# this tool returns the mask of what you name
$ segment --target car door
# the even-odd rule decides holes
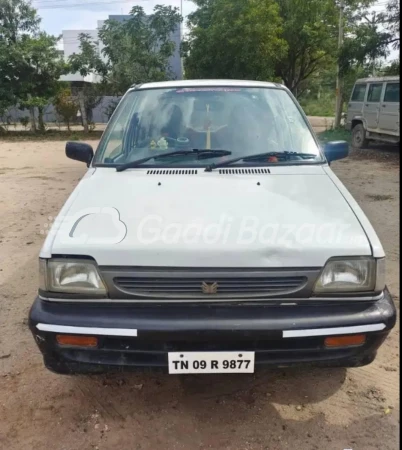
[[[397,133],[399,136],[400,118],[399,120],[400,98],[399,96],[400,92],[400,83],[395,81],[396,82],[387,82],[386,85],[382,103],[381,103],[379,124],[380,132],[391,132],[392,134]]]
[[[373,82],[368,85],[366,100],[364,105],[363,114],[366,124],[368,130],[377,130],[379,124],[380,108],[380,104],[382,96],[382,92],[384,87],[384,82]]]
[[[353,90],[348,107],[346,123],[350,125],[356,117],[361,117],[363,113],[364,103],[367,85],[367,83],[356,83]]]

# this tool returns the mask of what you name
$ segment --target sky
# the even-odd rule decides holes
[[[155,5],[162,3],[180,8],[182,3],[184,18],[195,9],[194,3],[190,0],[139,0],[135,1],[131,0],[32,0],[32,4],[37,10],[42,19],[41,28],[50,34],[58,36],[62,33],[62,30],[94,30],[97,26],[97,21],[107,19],[108,15],[115,14],[128,14],[132,7],[136,5],[142,6],[146,13],[151,13]],[[385,7],[386,0],[376,0],[376,4],[372,9],[376,11],[382,11]],[[397,51],[392,50],[388,60],[396,59],[398,55]],[[183,30],[184,34],[186,34],[187,29],[184,21]]]
[[[181,0],[139,0],[135,1],[129,0],[33,0],[32,4],[37,10],[42,19],[41,28],[50,34],[57,36],[61,34],[62,30],[76,30],[95,29],[97,25],[97,21],[107,19],[108,15],[117,14],[128,14],[132,7],[137,5],[143,7],[146,13],[151,13],[155,5],[160,4],[170,5],[181,8]],[[182,0],[184,18],[190,13],[195,10],[195,5],[189,0]],[[184,25],[184,32],[187,30]]]

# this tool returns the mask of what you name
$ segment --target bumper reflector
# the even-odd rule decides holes
[[[88,336],[66,335],[56,335],[56,340],[59,345],[69,346],[92,347],[97,347],[98,343],[98,339],[96,337]]]
[[[326,347],[334,348],[332,347],[340,347],[355,346],[364,344],[366,340],[366,334],[355,334],[357,335],[337,336],[326,337],[324,343]]]

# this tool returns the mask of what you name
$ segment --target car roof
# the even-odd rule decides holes
[[[132,89],[141,89],[170,88],[202,87],[243,87],[280,88],[287,89],[279,83],[245,80],[204,79],[201,80],[181,80],[158,82],[153,82],[132,86]]]
[[[400,76],[385,76],[383,77],[376,77],[362,78],[357,80],[356,83],[360,83],[377,82],[398,81],[400,80]]]

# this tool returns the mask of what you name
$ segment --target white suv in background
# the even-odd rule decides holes
[[[370,78],[360,79],[356,81],[348,107],[346,124],[346,128],[352,131],[352,145],[357,148],[363,148],[367,146],[370,140],[374,140],[391,143],[399,143],[400,139],[400,126],[399,111],[400,99],[399,95],[400,91],[400,83],[399,76],[391,76],[393,77]]]

